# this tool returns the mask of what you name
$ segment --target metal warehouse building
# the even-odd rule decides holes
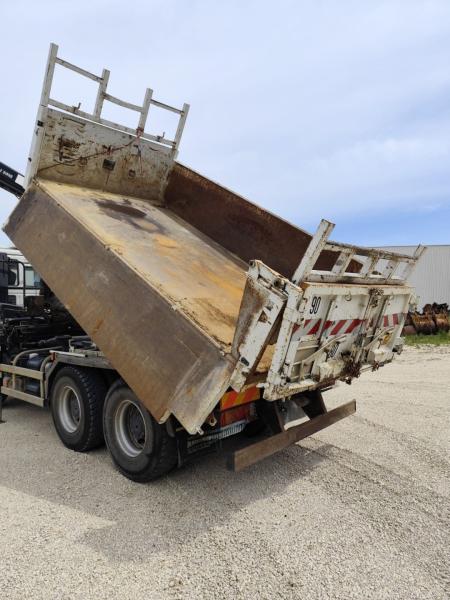
[[[418,298],[418,310],[422,309],[425,304],[434,302],[450,304],[450,245],[429,245],[419,261],[410,279],[411,284],[415,287]],[[406,254],[413,254],[417,246],[391,246],[382,248]]]

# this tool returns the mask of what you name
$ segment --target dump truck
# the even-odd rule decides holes
[[[2,395],[49,407],[61,442],[74,451],[86,451],[105,442],[115,465],[127,478],[142,482],[157,478],[199,453],[223,446],[223,439],[239,435],[239,441],[228,453],[228,467],[238,471],[354,413],[355,401],[328,411],[322,395],[325,390],[389,363],[401,348],[401,333],[412,292],[406,281],[423,249],[410,256],[330,241],[333,224],[323,219],[313,236],[176,161],[189,107],[186,103],[180,109],[155,99],[151,89],[146,89],[142,106],[121,99],[108,92],[109,70],[98,76],[59,57],[57,45],[51,45],[22,195],[3,229],[29,260],[84,332],[26,344],[1,363]],[[51,93],[55,68],[66,68],[98,84],[95,107],[90,111],[58,101]],[[103,118],[102,109],[106,101],[138,113],[136,129]],[[152,111],[156,108],[173,113],[178,120],[174,137],[151,132]]]

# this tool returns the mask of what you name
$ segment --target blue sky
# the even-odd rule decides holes
[[[71,2],[42,0],[38,2],[18,0],[2,4],[0,47],[3,65],[0,101],[0,161],[24,171],[50,41],[59,43],[61,56],[98,74],[104,66],[111,70],[110,92],[132,102],[141,103],[145,87],[153,87],[157,98],[175,105],[190,102],[191,108],[178,160],[306,229],[313,230],[323,216],[336,223],[335,239],[367,245],[450,243],[450,2],[446,0],[359,1],[347,0],[248,1],[154,0],[125,2],[99,0]],[[56,81],[58,98],[90,109],[95,93],[95,85],[61,77]],[[0,192],[0,221],[4,221],[15,202],[12,196]],[[154,114],[153,129],[158,133],[171,126]],[[132,125],[134,115],[111,112],[110,116]]]

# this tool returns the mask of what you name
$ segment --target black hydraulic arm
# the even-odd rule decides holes
[[[23,176],[18,172],[1,162],[0,163],[0,187],[10,192],[19,197],[23,194],[24,190],[23,186],[21,185],[21,181],[23,181]]]

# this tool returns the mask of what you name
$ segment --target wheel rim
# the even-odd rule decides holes
[[[81,402],[78,393],[73,387],[66,385],[63,389],[60,397],[59,406],[59,414],[62,426],[70,433],[74,433],[79,428],[81,419]]]
[[[145,445],[147,434],[145,420],[142,411],[138,404],[128,399],[123,399],[117,408],[115,416],[114,424],[117,441],[123,453],[132,458],[137,457],[143,450]]]

